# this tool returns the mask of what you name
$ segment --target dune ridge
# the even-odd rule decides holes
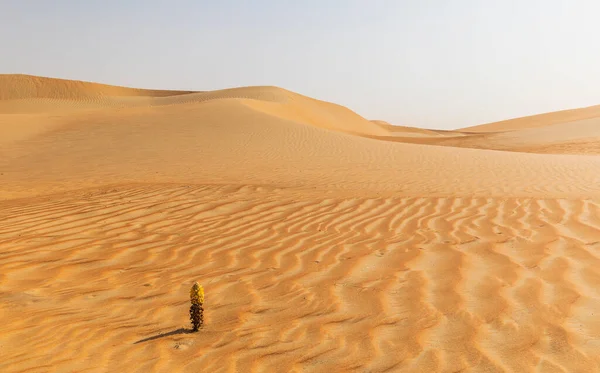
[[[594,196],[600,193],[597,175],[600,170],[600,160],[592,156],[552,156],[415,144],[393,141],[386,129],[340,106],[312,99],[276,87],[248,87],[243,88],[156,98],[177,101],[167,105],[110,107],[81,111],[66,110],[41,114],[4,114],[1,119],[3,144],[0,161],[3,183],[0,198],[7,199],[80,188],[131,182],[160,182],[206,184],[254,184],[311,189],[349,191],[359,195],[379,193],[431,196],[469,195],[572,198],[583,195]]]
[[[118,370],[129,372],[600,372],[600,301],[600,161],[595,154],[596,117],[544,116],[544,124],[519,128],[497,126],[493,132],[422,130],[366,119],[346,108],[275,87],[246,87],[207,92],[141,90],[37,77],[0,75],[0,315],[0,372],[101,372]],[[199,333],[188,333],[188,289],[197,280],[206,287],[205,325]],[[565,154],[581,151],[584,142],[591,155]]]
[[[35,76],[23,74],[0,74],[0,100],[39,99],[48,99],[81,100],[85,98],[90,98],[106,96],[121,97],[135,97],[139,96],[150,97],[164,97],[191,93],[194,91],[181,91],[159,90],[142,89],[123,87],[90,82],[79,81]]]
[[[95,109],[123,109],[140,107],[146,108],[187,104],[199,104],[215,100],[227,100],[242,101],[260,111],[264,111],[284,119],[300,121],[319,127],[357,134],[384,135],[388,132],[344,107],[330,103],[317,100],[276,87],[266,86],[235,88],[204,92],[152,90],[126,88],[85,82],[27,76],[0,76],[0,114],[30,114],[55,112],[70,113],[76,110],[89,111]]]

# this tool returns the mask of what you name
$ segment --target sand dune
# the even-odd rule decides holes
[[[448,131],[432,130],[413,127],[405,126],[393,125],[387,122],[379,120],[373,120],[372,122],[377,124],[381,127],[388,131],[390,136],[405,137],[435,137],[442,136],[453,133],[452,131]]]
[[[472,147],[526,152],[566,154],[600,154],[600,117],[570,122],[550,124],[545,126],[526,128],[518,130],[472,136],[468,139],[461,139],[462,146],[468,143]]]
[[[189,91],[180,91],[158,90],[139,89],[115,86],[88,82],[42,77],[20,74],[0,74],[0,100],[39,99],[46,99],[83,100],[87,98],[109,97],[163,97],[174,96],[193,92]]]
[[[456,147],[546,154],[600,154],[600,116],[587,119],[564,122],[553,120],[551,124],[531,126],[525,126],[520,129],[509,129],[504,131],[490,132],[435,131],[425,132],[415,132],[410,128],[401,127],[389,130],[392,136],[373,136],[379,139],[399,142]]]
[[[574,198],[582,195],[593,196],[600,194],[598,179],[600,160],[594,156],[570,156],[552,157],[540,155],[420,145],[377,140],[391,138],[388,131],[343,107],[307,98],[275,87],[249,87],[237,89],[174,96],[177,103],[168,104],[54,112],[39,115],[39,120],[26,115],[14,125],[5,125],[2,132],[17,133],[16,139],[4,145],[0,165],[4,182],[0,198],[24,197],[44,193],[131,182],[276,185],[280,187],[342,192],[354,195],[377,194],[436,196],[497,196]],[[23,133],[31,124],[37,127]],[[7,114],[10,122],[15,114]],[[173,96],[159,99],[173,100]]]
[[[477,134],[459,131],[418,130],[365,119],[345,108],[274,87],[247,87],[208,92],[149,91],[25,76],[0,76],[0,241],[0,372],[88,371],[175,372],[600,372],[600,304],[597,295],[600,282],[600,160],[596,155],[532,154],[551,146],[554,153],[571,152],[563,144],[595,144],[595,119],[546,121],[544,125]],[[195,280],[206,286],[206,324],[199,333],[187,333],[188,289]],[[445,146],[416,143],[436,140]],[[510,151],[489,150],[504,146]]]
[[[469,127],[460,130],[464,132],[497,132],[517,130],[539,127],[562,123],[580,121],[595,118],[600,118],[600,105],[590,107],[568,110],[547,113],[524,117]]]
[[[392,126],[386,123],[380,124],[392,134],[387,140],[400,142],[480,149],[485,149],[546,154],[600,154],[600,105],[585,108],[548,113],[470,127],[455,131],[435,131]],[[378,136],[379,139],[385,139],[385,136]]]

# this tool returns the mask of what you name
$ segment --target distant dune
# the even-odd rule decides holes
[[[560,111],[512,119],[464,128],[459,131],[465,132],[475,132],[479,133],[486,132],[499,132],[519,130],[541,127],[563,123],[574,122],[596,118],[600,118],[600,105],[583,108]]]
[[[550,113],[515,119],[452,131],[426,130],[378,123],[390,132],[392,141],[443,146],[545,154],[600,154],[600,105],[587,108]],[[386,137],[377,137],[384,140]]]
[[[158,90],[138,89],[86,82],[42,77],[19,74],[0,74],[0,100],[41,99],[68,100],[75,100],[98,99],[104,97],[159,97],[172,96],[191,93],[191,91],[176,91]]]
[[[600,107],[552,113],[452,131],[421,129],[365,119],[349,109],[272,86],[234,88],[207,92],[145,90],[23,75],[0,75],[0,315],[3,322],[0,337],[0,372],[107,372],[600,372],[600,244]],[[206,286],[205,325],[198,333],[188,333],[188,289],[195,280]]]
[[[107,183],[142,182],[254,184],[363,193],[396,193],[427,195],[471,195],[556,196],[567,197],[600,192],[593,170],[600,170],[600,161],[595,157],[550,157],[512,152],[466,149],[456,147],[483,147],[488,139],[480,139],[482,145],[472,144],[472,139],[461,133],[423,137],[427,141],[448,146],[425,146],[401,138],[390,128],[368,120],[341,106],[316,100],[277,87],[250,87],[166,96],[163,90],[158,96],[110,96],[103,94],[114,90],[103,85],[68,81],[21,77],[13,79],[4,77],[7,82],[32,79],[47,92],[57,92],[55,97],[46,93],[44,104],[22,92],[17,100],[2,100],[0,107],[2,144],[0,166],[4,171],[2,196],[6,198],[105,185]],[[8,91],[18,91],[19,87],[6,84],[1,87]],[[122,95],[128,89],[113,88]],[[509,138],[509,148],[516,142]],[[85,109],[80,107],[81,102],[87,102]],[[433,131],[421,130],[422,135]]]
[[[432,137],[443,136],[448,133],[452,133],[451,131],[433,130],[405,126],[393,125],[387,122],[379,120],[375,120],[371,121],[377,124],[389,132],[389,135],[397,137]]]

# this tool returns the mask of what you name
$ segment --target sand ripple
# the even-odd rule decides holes
[[[594,372],[600,370],[600,286],[600,206],[595,201],[506,198],[328,198],[297,192],[249,186],[134,185],[77,192],[52,198],[5,201],[0,204],[0,316],[3,322],[0,344],[2,372],[126,371],[131,372],[342,372]],[[198,334],[187,334],[187,290],[196,279],[206,287],[206,327]]]

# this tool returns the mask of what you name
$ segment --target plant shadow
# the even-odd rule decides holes
[[[147,342],[158,339],[175,335],[184,334],[190,334],[194,332],[190,329],[180,328],[169,332],[163,333],[150,337],[136,341],[136,342],[133,343],[136,344]]]

